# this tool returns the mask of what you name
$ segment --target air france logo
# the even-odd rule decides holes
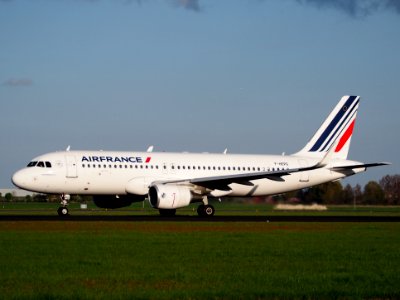
[[[104,162],[113,163],[141,163],[146,162],[144,163],[149,163],[151,159],[151,157],[147,157],[144,161],[142,157],[128,156],[83,156],[81,161],[84,162],[95,162],[100,163]]]

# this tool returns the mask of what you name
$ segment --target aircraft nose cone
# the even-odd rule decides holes
[[[26,184],[26,179],[22,171],[17,171],[12,177],[12,183],[16,186],[20,188],[24,188]]]

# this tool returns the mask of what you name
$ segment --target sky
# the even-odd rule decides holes
[[[349,155],[350,159],[366,162],[389,161],[392,166],[376,168],[344,180],[343,184],[365,184],[371,180],[379,180],[383,175],[400,173],[398,159],[400,120],[400,0],[124,0],[0,0],[0,188],[12,187],[10,179],[13,173],[27,164],[33,157],[49,152],[63,150],[69,145],[76,150],[105,150],[144,151],[152,144],[156,151],[222,152],[227,147],[229,153],[286,154],[294,153],[303,147],[343,95],[358,95],[362,97]]]

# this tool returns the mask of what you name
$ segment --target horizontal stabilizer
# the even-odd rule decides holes
[[[338,166],[330,168],[330,170],[335,171],[339,171],[356,169],[363,168],[375,167],[380,166],[389,165],[392,163],[386,162],[380,162],[378,163],[359,164],[352,165]]]

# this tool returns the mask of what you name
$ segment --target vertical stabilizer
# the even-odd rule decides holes
[[[339,102],[311,139],[303,149],[294,155],[319,158],[323,157],[333,144],[337,141],[337,147],[335,144],[334,158],[346,159],[349,151],[351,139],[354,127],[360,99],[360,96],[343,96]]]

